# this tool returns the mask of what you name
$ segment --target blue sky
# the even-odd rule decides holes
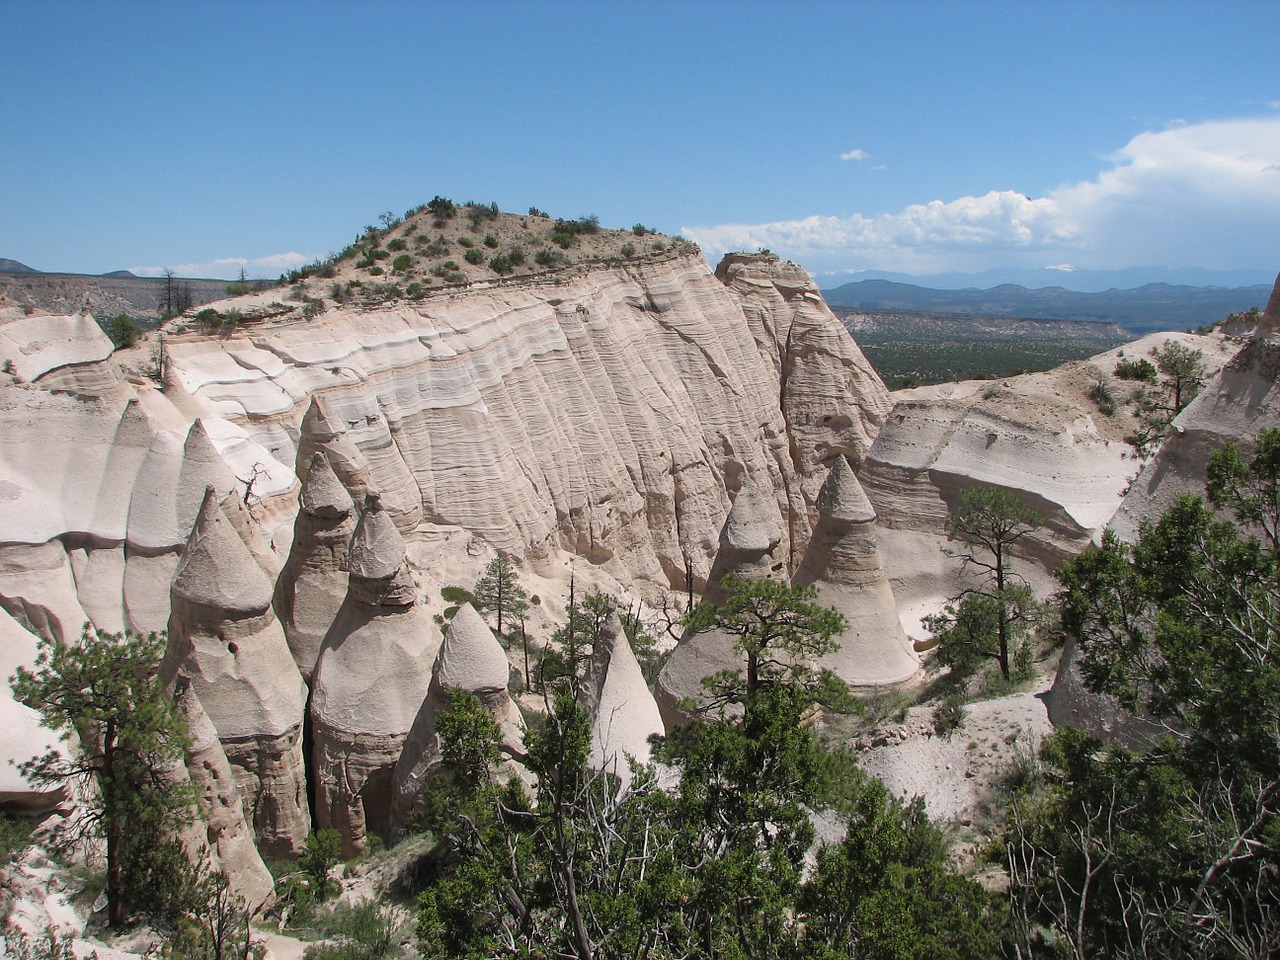
[[[4,133],[0,148],[0,254],[39,269],[97,273],[123,268],[216,276],[269,275],[343,247],[384,211],[402,212],[439,194],[571,217],[594,213],[608,226],[648,225],[694,237],[713,259],[722,249],[768,247],[821,274],[870,269],[920,274],[1053,267],[1060,272],[1149,267],[1251,270],[1268,281],[1280,267],[1280,6],[1270,2],[947,3],[600,2],[344,3],[322,2],[0,2]]]

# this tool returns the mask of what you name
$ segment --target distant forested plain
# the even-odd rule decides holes
[[[1134,339],[1134,335],[1111,323],[986,317],[963,314],[913,313],[832,307],[890,390],[958,380],[998,378],[1027,372],[1050,369],[1068,361],[1084,359]]]

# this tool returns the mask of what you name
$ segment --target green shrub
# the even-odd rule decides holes
[[[426,210],[432,214],[434,226],[441,227],[450,219],[455,216],[457,209],[453,202],[437,195],[426,206]]]
[[[473,593],[465,588],[457,586],[446,586],[441,589],[441,595],[442,599],[449,603],[453,604],[474,603],[475,598]]]
[[[406,249],[407,245],[406,240],[399,238],[395,238],[388,242],[387,246],[390,251],[402,251]]]
[[[487,248],[495,249],[498,247],[499,243],[498,239],[492,234],[486,234],[483,239],[483,243]]]
[[[530,206],[528,212],[529,216],[544,218],[549,218],[549,214],[541,210],[535,206]]]
[[[1089,389],[1089,396],[1095,403],[1101,413],[1109,417],[1115,415],[1117,409],[1117,405],[1112,395],[1104,382],[1100,381]]]
[[[388,259],[391,255],[389,251],[380,248],[376,248],[370,251],[370,256],[375,260],[383,260]]]
[[[474,242],[470,237],[463,235],[457,238],[458,243],[465,248],[471,248],[475,246]]]
[[[410,255],[401,253],[395,258],[392,264],[392,272],[402,273],[410,269],[411,263]]]
[[[517,246],[513,246],[506,254],[507,259],[512,266],[518,266],[524,263],[527,258],[523,249]]]
[[[477,265],[484,261],[484,253],[477,248],[472,247],[468,249],[464,255],[464,259],[470,264]]]
[[[534,258],[535,262],[541,266],[551,266],[557,263],[557,256],[549,249],[544,248],[538,251]]]
[[[461,269],[459,264],[452,260],[447,260],[442,265],[444,270],[455,272]]]
[[[621,248],[621,254],[625,257],[629,258],[635,256],[636,250],[634,244],[630,243],[626,243]]]
[[[492,270],[500,275],[510,274],[513,270],[513,266],[508,255],[500,254],[489,260],[489,265]]]
[[[649,233],[655,232],[641,223],[638,223],[632,226],[632,231],[635,236],[642,237]]]
[[[960,697],[956,694],[948,694],[935,708],[933,715],[933,724],[935,732],[940,735],[948,736],[960,727],[964,718],[964,713]]]
[[[373,266],[368,271],[370,275],[375,276],[379,276],[384,273],[383,269],[379,266]]]
[[[408,285],[406,289],[406,294],[413,299],[419,299],[426,295],[427,291],[423,284],[417,282],[413,282]]]
[[[215,308],[205,308],[197,312],[194,319],[198,322],[212,325],[216,325],[222,323],[222,316]]]
[[[551,235],[552,242],[564,249],[568,249],[574,242],[575,238],[574,234],[560,230],[554,230]]]
[[[1157,367],[1145,358],[1137,360],[1122,360],[1115,366],[1115,376],[1121,379],[1132,380],[1153,383],[1157,381]]]

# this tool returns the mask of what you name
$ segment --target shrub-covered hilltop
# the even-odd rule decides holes
[[[501,278],[537,275],[580,264],[652,257],[697,248],[687,241],[662,235],[640,223],[627,230],[603,228],[594,214],[568,220],[555,218],[533,206],[523,215],[501,212],[496,203],[457,203],[437,195],[431,202],[407,211],[403,218],[384,212],[378,226],[368,226],[352,244],[336,255],[286,274],[282,279],[291,284],[310,278],[340,281],[324,291],[339,302],[367,287],[376,292],[389,283],[401,289],[403,297],[419,298],[434,290]]]

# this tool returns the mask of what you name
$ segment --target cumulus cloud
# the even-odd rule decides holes
[[[318,257],[291,251],[254,258],[236,257],[227,257],[201,263],[187,263],[165,266],[141,266],[129,268],[137,276],[161,276],[166,269],[172,269],[176,275],[186,277],[220,279],[237,279],[242,269],[248,279],[273,279],[290,270],[315,261]]]
[[[840,154],[838,158],[843,161],[859,161],[869,159],[871,154],[861,148],[848,151]]]
[[[815,270],[875,269],[922,273],[1070,264],[1079,269],[1117,269],[1140,266],[1274,269],[1280,253],[1280,117],[1187,125],[1138,135],[1116,153],[1094,179],[1062,186],[1035,200],[1010,190],[913,204],[894,214],[840,217],[815,215],[791,221],[682,228],[713,260],[727,250],[768,247]]]

